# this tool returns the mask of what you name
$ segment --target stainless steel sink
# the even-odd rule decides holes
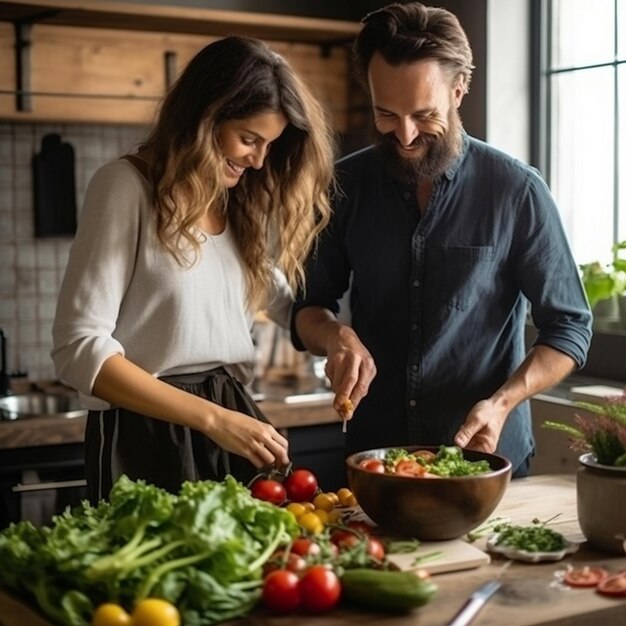
[[[0,420],[14,420],[40,416],[52,415],[70,418],[86,415],[87,411],[79,402],[76,394],[57,394],[40,392],[31,393],[0,397]]]

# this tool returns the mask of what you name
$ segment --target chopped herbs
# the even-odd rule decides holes
[[[555,518],[543,522],[537,519],[532,520],[532,525],[528,526],[520,526],[507,523],[496,525],[492,528],[498,535],[495,545],[502,545],[511,547],[529,552],[554,552],[564,550],[567,546],[567,541],[562,534],[547,527],[546,525]]]

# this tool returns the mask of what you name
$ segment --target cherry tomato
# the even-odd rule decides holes
[[[358,532],[365,533],[363,534],[370,535],[374,531],[374,527],[370,524],[364,521],[360,520],[353,520],[346,523],[347,527]]]
[[[277,505],[282,504],[286,498],[286,490],[282,483],[272,479],[257,479],[252,485],[250,489],[252,496],[258,499],[270,502]]]
[[[373,458],[364,459],[359,463],[359,467],[368,471],[376,473],[385,473],[385,469],[383,461],[379,459]]]
[[[262,600],[264,604],[271,612],[280,613],[287,613],[293,611],[299,607],[301,603],[300,579],[295,573],[288,570],[276,570],[268,574],[264,579],[262,594]]]
[[[602,594],[621,597],[626,596],[626,572],[621,572],[621,573],[605,577],[598,583],[597,592]]]
[[[181,622],[180,614],[178,610],[174,605],[167,601],[159,598],[147,598],[138,602],[133,609],[131,616],[131,620],[132,626],[180,626]]]
[[[318,482],[316,477],[311,471],[304,469],[297,469],[287,476],[284,482],[287,495],[291,501],[299,502],[310,501],[314,496],[318,489]]]
[[[319,613],[327,611],[334,607],[338,603],[341,593],[341,586],[339,578],[333,571],[324,565],[313,565],[305,573],[300,582],[300,591],[303,608],[312,613]]]
[[[310,539],[305,537],[299,537],[292,542],[291,551],[296,554],[302,556],[315,556],[321,554],[321,547],[316,543]]]
[[[338,497],[340,505],[349,507],[353,507],[357,505],[356,499],[354,495],[350,489],[343,487],[345,488],[340,488],[337,492]]]
[[[131,622],[131,617],[122,606],[112,603],[106,603],[99,605],[93,613],[91,625],[94,626],[130,626]]]
[[[366,535],[357,536],[357,535],[350,533],[346,533],[345,535],[334,541],[340,550],[345,550],[350,549],[360,544],[364,543],[366,546],[366,551],[369,556],[379,561],[383,561],[385,557],[385,549],[383,543],[378,539],[374,537]]]
[[[584,566],[585,567],[573,569],[565,573],[563,581],[567,584],[574,587],[594,587],[598,585],[598,583],[608,576],[608,572],[605,568]]]
[[[368,542],[367,553],[373,558],[379,561],[383,561],[385,557],[385,551],[384,544],[378,538],[370,536],[367,540]]]
[[[280,550],[273,554],[264,566],[263,570],[264,578],[272,571],[280,569],[285,569],[293,572],[297,574],[303,572],[307,566],[305,559],[300,555],[291,550],[287,555],[284,551]]]

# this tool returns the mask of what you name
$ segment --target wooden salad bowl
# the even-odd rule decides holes
[[[511,478],[512,467],[509,460],[499,455],[463,449],[463,457],[470,461],[486,460],[491,468],[490,472],[471,476],[427,478],[378,473],[359,467],[360,462],[368,458],[383,459],[387,451],[394,448],[378,448],[352,454],[346,460],[349,485],[362,509],[377,525],[390,534],[430,541],[450,540],[458,538],[481,525],[496,508],[503,496]],[[411,452],[421,450],[438,451],[440,446],[396,446]]]

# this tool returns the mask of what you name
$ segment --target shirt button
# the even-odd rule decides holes
[[[411,193],[407,191],[403,193],[403,197],[405,200],[409,200],[411,197]]]
[[[417,330],[417,324],[413,324],[412,323],[411,328],[413,331]]]
[[[411,407],[415,407],[416,405],[416,401],[414,400],[410,400],[409,404]]]
[[[418,287],[420,285],[420,281],[418,280],[414,280],[413,282],[413,286],[416,287]]]
[[[418,367],[417,364],[413,364],[411,367],[412,371],[417,371]]]

